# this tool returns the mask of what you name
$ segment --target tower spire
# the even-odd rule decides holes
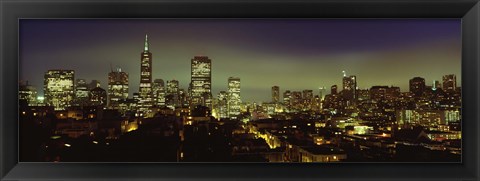
[[[148,36],[146,33],[145,38],[145,43],[144,48],[144,52],[148,52],[149,47],[148,40]]]

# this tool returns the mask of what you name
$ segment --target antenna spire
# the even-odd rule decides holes
[[[148,36],[146,33],[145,38],[145,43],[144,48],[144,52],[148,52],[149,48],[148,40]]]

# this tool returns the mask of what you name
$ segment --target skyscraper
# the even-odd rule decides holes
[[[75,91],[75,104],[81,106],[83,106],[88,105],[89,101],[89,90],[88,85],[85,80],[86,79],[78,79],[76,80]]]
[[[90,97],[90,103],[94,106],[102,106],[102,107],[106,106],[107,102],[107,93],[105,90],[100,87],[93,88],[95,89],[90,90],[89,99]]]
[[[290,90],[286,90],[283,94],[283,104],[286,112],[289,112],[291,110],[291,106],[290,102],[291,98],[291,94]]]
[[[356,92],[357,83],[356,76],[348,76],[344,75],[343,80],[343,88],[342,93],[344,98],[347,100],[351,101],[355,101],[357,97],[357,90]]]
[[[326,88],[324,87],[319,87],[319,99],[322,100],[323,100],[326,94],[326,92],[325,94]]]
[[[313,90],[304,90],[302,91],[303,101],[303,109],[308,110],[310,110],[312,106],[313,100],[314,102]]]
[[[240,115],[241,100],[240,93],[240,78],[234,77],[229,77],[228,82],[228,113],[230,118],[235,119]]]
[[[145,111],[147,109],[152,106],[153,106],[153,101],[152,80],[152,54],[149,50],[148,35],[145,35],[144,49],[142,53],[141,54],[141,63],[140,76],[139,97],[139,107],[141,112]]]
[[[37,91],[35,87],[33,86],[28,84],[28,80],[25,85],[21,83],[19,87],[19,101],[25,101],[22,103],[26,103],[28,105],[35,105],[37,102]]]
[[[332,85],[331,88],[331,94],[337,94],[338,93],[338,89],[337,85]]]
[[[228,110],[227,103],[228,95],[226,91],[220,91],[218,95],[218,99],[217,110],[219,118],[228,118]]]
[[[272,89],[272,102],[277,103],[279,102],[280,98],[280,91],[278,86],[273,86]]]
[[[108,75],[108,107],[112,109],[119,109],[120,101],[128,98],[128,73],[124,72],[122,72],[120,68],[115,71],[112,70]]]
[[[450,74],[448,75],[444,75],[443,78],[443,90],[447,92],[452,92],[456,90],[457,85],[456,80],[456,76],[454,74]]]
[[[166,100],[165,84],[163,79],[155,79],[153,83],[153,88],[152,86],[153,92],[155,105],[160,106],[165,106]]]
[[[175,80],[171,80],[167,81],[166,105],[173,108],[180,105],[179,96],[179,81]]]
[[[409,91],[413,93],[414,95],[418,97],[418,96],[422,96],[422,95],[425,90],[425,79],[420,77],[415,77],[411,79],[410,78],[409,85]]]
[[[191,87],[190,91],[191,99],[191,105],[202,105],[211,108],[211,97],[212,99],[211,90],[211,60],[206,56],[195,56],[191,61]]]
[[[45,103],[50,106],[54,106],[54,110],[63,110],[68,107],[72,105],[73,100],[75,96],[74,81],[74,70],[50,70],[45,73],[44,78],[44,83]]]

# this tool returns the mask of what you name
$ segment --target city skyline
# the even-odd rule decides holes
[[[201,21],[185,20],[174,21],[170,20],[149,20],[139,21],[148,25],[145,31],[133,34],[131,29],[110,34],[104,34],[103,38],[91,40],[101,32],[128,22],[127,20],[89,20],[85,22],[78,20],[21,20],[20,46],[21,80],[28,81],[37,88],[39,95],[43,94],[42,74],[51,69],[75,69],[75,79],[100,80],[102,87],[106,89],[110,64],[120,67],[129,74],[129,95],[137,91],[139,83],[138,54],[142,51],[144,36],[148,32],[153,62],[152,79],[179,80],[180,88],[187,89],[190,82],[190,59],[198,55],[208,56],[212,62],[212,95],[216,96],[220,91],[226,91],[228,77],[239,77],[242,81],[242,101],[271,102],[271,86],[279,86],[282,94],[285,90],[298,91],[310,89],[317,93],[318,87],[324,87],[328,90],[331,85],[342,86],[342,71],[346,71],[347,75],[355,75],[358,79],[358,88],[363,89],[378,85],[399,86],[402,92],[408,91],[408,80],[414,77],[424,77],[427,85],[431,85],[436,80],[442,82],[442,75],[453,74],[457,75],[457,82],[461,82],[460,29],[460,20],[314,20],[292,21],[260,20],[255,21],[237,20],[205,20]],[[368,45],[357,47],[348,41],[339,39],[339,43],[332,43],[333,39],[323,39],[330,43],[331,47],[319,49],[322,45],[314,44],[319,39],[311,39],[312,36],[292,34],[296,29],[305,30],[304,26],[311,26],[311,31],[325,28],[332,32],[332,25],[345,33],[351,33],[356,31],[345,29],[345,23],[353,27],[352,22],[360,25],[357,30],[364,30],[375,26],[384,28],[380,30],[374,29],[368,33],[360,31],[351,37],[362,35],[370,35],[378,31],[385,32],[370,40],[380,45]],[[57,35],[45,46],[52,47],[62,46],[64,51],[47,52],[44,47],[31,50],[38,40],[47,37],[56,31]],[[263,40],[275,37],[284,37],[276,42],[288,41],[299,46],[276,44],[252,51],[253,47],[275,43],[261,41],[260,35],[264,35]],[[171,32],[167,36],[157,29],[169,26],[179,28],[187,37],[169,35],[182,33]],[[78,31],[68,31],[72,26],[81,29],[99,27],[98,31],[87,37],[78,36],[83,34]],[[223,39],[228,35],[242,35],[251,39],[243,42],[239,37],[230,41]],[[189,29],[181,29],[189,25],[198,28],[198,35],[192,35]],[[401,33],[396,30],[384,31],[389,28],[408,28],[412,29]],[[398,45],[391,44],[391,40],[383,39],[397,35]],[[273,35],[267,36],[268,29],[291,27],[280,31],[271,31]],[[217,31],[211,29],[223,24],[228,26]],[[238,31],[238,27],[251,28],[246,32]],[[284,52],[289,46],[294,47],[290,52]],[[186,37],[194,44],[181,44],[187,42]],[[424,70],[428,70],[429,75],[422,75]],[[97,46],[87,46],[87,42],[93,43]],[[83,61],[73,61],[78,58],[87,59]],[[361,38],[356,38],[360,42],[368,40]],[[38,59],[44,60],[37,67]],[[253,30],[264,30],[257,34]],[[115,47],[126,51],[115,51]],[[68,61],[61,57],[68,57],[72,59]],[[176,28],[167,28],[170,32]],[[259,40],[250,40],[256,36]],[[85,53],[73,53],[84,50]],[[371,71],[371,67],[376,67],[375,71]],[[439,26],[447,29],[438,30]],[[32,38],[32,33],[39,37]],[[78,27],[83,24],[90,26]],[[40,28],[33,31],[32,27]],[[226,49],[222,44],[229,45]],[[72,57],[67,54],[77,55]],[[298,81],[295,77],[303,80]]]

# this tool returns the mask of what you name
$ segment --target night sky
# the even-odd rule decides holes
[[[326,87],[328,94],[330,86],[336,84],[341,87],[343,69],[349,75],[356,75],[359,89],[369,88],[374,85],[392,85],[399,86],[402,92],[408,91],[408,80],[417,75],[426,79],[427,85],[431,85],[433,80],[441,80],[444,74],[456,74],[459,87],[461,80],[461,19],[318,19],[257,20],[249,19],[212,20],[188,19],[131,19],[113,20],[109,19],[29,20],[20,20],[20,80],[27,81],[38,88],[39,96],[43,95],[43,73],[50,69],[75,69],[75,78],[83,78],[89,82],[93,79],[99,80],[103,88],[107,87],[107,75],[110,70],[110,63],[114,67],[120,67],[129,74],[130,95],[138,90],[140,75],[140,55],[143,50],[145,33],[148,33],[150,49],[153,55],[153,79],[161,78],[165,81],[175,79],[180,81],[180,87],[186,90],[190,81],[190,61],[194,55],[205,55],[212,59],[212,78],[213,94],[215,98],[220,90],[227,90],[227,77],[234,76],[241,78],[241,95],[243,101],[271,101],[271,87],[275,85],[280,86],[280,91],[312,89],[316,95],[319,87]]]

